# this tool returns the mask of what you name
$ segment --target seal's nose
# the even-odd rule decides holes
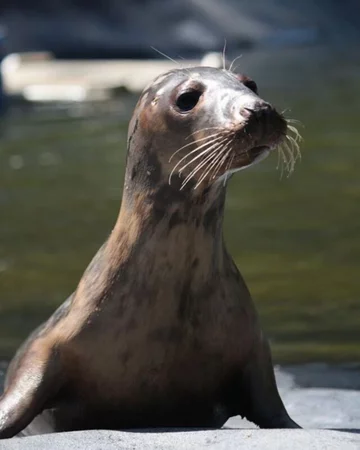
[[[273,111],[273,109],[269,103],[263,102],[257,102],[253,104],[254,105],[243,107],[240,110],[240,115],[246,119],[250,119],[252,117],[256,118],[260,120],[265,119],[269,117]]]
[[[259,100],[244,103],[238,110],[241,115],[243,124],[246,128],[247,132],[254,137],[265,136],[269,135],[273,136],[274,133],[284,134],[286,131],[286,123],[283,117],[276,110],[272,105],[264,101]]]

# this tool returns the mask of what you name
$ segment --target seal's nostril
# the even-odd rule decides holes
[[[241,116],[245,118],[246,119],[250,119],[251,117],[258,118],[264,118],[268,116],[273,110],[272,106],[268,103],[264,102],[257,102],[253,104],[253,105],[241,108],[240,111]]]
[[[272,108],[270,104],[265,102],[256,102],[254,105],[253,110],[256,112],[267,112],[271,110]]]
[[[266,113],[267,113],[271,112],[273,108],[272,107],[269,103],[263,103],[262,105],[261,103],[260,110],[262,111]]]

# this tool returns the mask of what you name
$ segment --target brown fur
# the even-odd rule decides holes
[[[189,75],[180,71],[172,73],[148,89],[139,102],[129,127],[128,154],[122,207],[114,229],[85,272],[73,296],[41,327],[26,342],[13,360],[8,374],[5,393],[0,402],[0,437],[11,436],[27,427],[24,433],[32,433],[89,428],[121,428],[167,426],[220,426],[232,415],[241,414],[263,427],[298,427],[287,414],[277,391],[267,342],[262,333],[254,306],[245,284],[224,245],[222,228],[226,188],[223,182],[209,179],[194,190],[199,173],[183,189],[181,183],[188,172],[178,176],[169,185],[169,174],[173,166],[168,158],[185,143],[188,135],[207,124],[207,100],[204,96],[198,106],[202,119],[176,115],[169,105]],[[249,89],[238,92],[233,79],[220,71],[199,69],[210,81],[220,79],[218,90],[228,82],[240,98],[250,98]],[[244,152],[236,164],[248,164],[251,157]],[[245,145],[243,139],[234,143],[234,152]],[[276,127],[267,134],[274,140]]]

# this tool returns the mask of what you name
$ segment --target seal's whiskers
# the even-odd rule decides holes
[[[220,162],[221,162],[228,143],[230,142],[227,142],[222,146],[218,155],[210,162],[209,161],[209,166],[204,169],[203,173],[196,184],[194,188],[195,189],[197,188],[208,175],[214,167],[216,167],[220,160]]]
[[[284,167],[286,159],[285,155],[284,154],[283,150],[281,146],[279,146],[278,149],[278,153],[279,157],[278,158],[278,163],[277,168],[278,170],[280,166],[281,173],[280,171],[280,180],[282,179],[284,171]]]
[[[299,144],[295,139],[294,137],[287,135],[286,138],[290,147],[295,154],[295,161],[299,159],[300,161],[301,159],[301,153]]]
[[[284,141],[282,145],[283,150],[285,155],[287,156],[286,161],[287,159],[287,163],[286,165],[288,173],[288,175],[289,177],[294,170],[294,169],[296,158],[295,160],[294,154],[287,141]]]
[[[232,150],[231,143],[232,145],[232,140],[230,140],[224,145],[223,152],[224,153],[225,153],[224,157],[220,160],[216,167],[214,167],[213,174],[211,178],[214,179],[217,175],[219,171],[223,165],[230,154]],[[229,147],[230,145],[230,149],[228,149]]]
[[[227,142],[227,137],[224,137],[223,141],[217,143],[217,145],[213,149],[210,155],[208,155],[202,160],[199,163],[187,176],[183,182],[182,187],[182,188],[189,182],[191,178],[193,178],[195,174],[205,166],[205,170],[206,170],[206,165],[213,163],[216,159],[216,162],[218,157],[221,157],[221,151],[223,147]],[[198,183],[197,183],[194,189],[200,184]]]
[[[199,133],[210,130],[223,130],[223,127],[206,127],[208,128],[203,128],[195,131],[186,137],[185,140],[186,140],[198,133]]]
[[[232,72],[232,68],[235,62],[242,57],[242,54],[234,58],[230,65],[229,69],[227,70],[232,73],[235,73],[233,72]],[[236,69],[237,68],[233,69],[236,70]]]
[[[190,164],[195,160],[199,158],[203,155],[211,151],[214,146],[220,143],[221,139],[224,137],[220,136],[208,141],[210,142],[207,141],[200,146],[194,149],[179,160],[170,173],[169,178],[169,184],[171,184],[171,180],[173,175],[176,170],[186,158],[195,153],[197,153],[201,150],[202,150],[200,154],[197,155],[182,167],[179,170],[179,174]],[[196,143],[195,141],[194,144]]]
[[[205,166],[205,167],[202,174],[194,187],[194,190],[198,189],[197,188],[202,182],[206,177],[211,170],[211,169],[215,163],[216,164],[219,159],[220,158],[221,158],[222,153],[220,150],[220,154],[214,154],[213,158],[209,159],[205,164],[202,165]]]
[[[226,48],[227,42],[225,37],[223,50],[222,54],[223,70],[226,70]]]
[[[229,174],[229,168],[231,167],[234,157],[234,152],[229,159],[228,163],[226,167],[224,179],[224,185],[223,183],[224,187],[226,185]]]
[[[191,71],[189,67],[187,68],[181,65],[179,61],[176,61],[176,60],[172,58],[168,55],[162,52],[156,48],[152,46],[150,46],[150,48],[165,58],[178,65],[181,69],[186,71],[187,73],[191,74]]]
[[[217,156],[218,152],[222,145],[222,142],[218,143],[217,144],[210,154],[211,155],[208,155],[201,161],[199,163],[187,176],[184,180],[181,186],[180,190],[182,190],[195,174],[205,165],[215,157]]]
[[[179,174],[180,174],[190,165],[195,161],[200,158],[205,154],[212,150],[215,147],[222,142],[215,142],[214,144],[209,147],[205,150],[204,150],[199,154],[194,157],[178,170]]]
[[[300,121],[296,119],[291,119],[287,118],[285,119],[288,123],[292,123],[302,125],[301,121]]]
[[[196,140],[188,143],[178,149],[173,153],[169,159],[169,161],[170,163],[174,156],[182,150],[193,145],[195,145],[202,141],[209,140],[214,137],[220,136],[222,133],[223,132],[219,132],[214,134],[213,134]],[[186,157],[190,154],[188,154],[184,156]],[[201,147],[197,147],[198,150]]]
[[[282,178],[284,167],[289,177],[294,170],[295,166],[297,160],[301,160],[301,153],[299,143],[301,142],[302,138],[299,132],[295,126],[289,124],[300,123],[300,122],[294,119],[286,119],[287,123],[287,134],[283,137],[285,138],[278,147],[278,158],[277,169],[279,169],[281,162],[281,178]]]

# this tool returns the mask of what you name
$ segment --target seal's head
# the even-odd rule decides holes
[[[270,152],[285,142],[289,127],[283,116],[271,105],[259,97],[255,82],[243,75],[235,74],[226,70],[207,67],[190,68],[174,70],[158,77],[145,89],[140,98],[129,128],[128,142],[129,154],[133,161],[143,161],[147,167],[143,167],[143,173],[156,174],[157,182],[166,178],[171,185],[175,179],[181,180],[180,190],[186,186],[194,188],[214,183],[231,173],[250,166],[266,157]]]

